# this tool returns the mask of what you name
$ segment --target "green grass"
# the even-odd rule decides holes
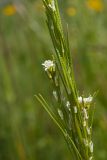
[[[33,1],[26,1],[25,7],[27,12],[27,14],[22,13],[22,15],[16,14],[10,17],[3,15],[0,9],[0,25],[1,23],[0,32],[0,159],[7,160],[36,160],[34,159],[41,160],[45,159],[48,160],[56,160],[60,159],[63,160],[70,159],[70,154],[67,149],[64,141],[55,125],[51,121],[34,97],[38,92],[45,93],[45,96],[51,97],[50,92],[51,88],[46,79],[46,77],[40,65],[53,51],[53,49],[45,22],[44,10],[42,10],[36,5],[42,2],[37,0],[35,6]],[[106,137],[107,129],[107,111],[106,107],[107,103],[107,96],[106,92],[107,88],[106,82],[107,76],[107,71],[106,67],[107,61],[107,48],[106,44],[107,30],[106,31],[107,23],[107,11],[106,6],[107,2],[105,0],[105,9],[100,13],[87,9],[83,2],[80,4],[78,0],[73,4],[69,0],[63,1],[59,0],[63,22],[65,25],[67,21],[69,25],[69,34],[71,49],[73,56],[74,65],[76,80],[81,92],[83,91],[88,94],[94,91],[99,90],[96,102],[96,109],[93,132],[93,136],[95,152],[95,159],[100,160],[107,160],[107,154],[106,152],[107,148],[107,135]],[[66,9],[71,5],[76,7],[78,12],[75,16],[69,17],[66,13]]]

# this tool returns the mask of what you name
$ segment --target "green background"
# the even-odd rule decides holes
[[[11,16],[6,16],[2,10],[8,5],[10,1],[0,1],[0,160],[60,160],[70,160],[72,159],[62,135],[59,130],[50,119],[48,115],[34,97],[35,94],[41,93],[51,102],[52,92],[51,84],[49,83],[41,64],[46,59],[50,59],[54,51],[45,21],[46,17],[45,17],[43,5],[41,0],[22,0],[16,1],[11,1],[13,5],[17,6],[17,12]],[[99,12],[93,9],[88,8],[86,4],[88,0],[58,0],[65,33],[67,24],[69,25],[69,36],[72,56],[74,65],[75,75],[78,88],[81,94],[85,92],[87,96],[98,90],[99,92],[95,100],[96,104],[93,131],[94,152],[96,160],[107,160],[107,4],[106,0],[102,2],[104,5],[103,11]],[[75,16],[70,16],[67,11],[69,7],[75,8],[76,12]]]

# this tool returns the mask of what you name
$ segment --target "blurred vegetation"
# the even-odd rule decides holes
[[[40,92],[49,97],[50,101],[52,96],[52,90],[43,70],[41,64],[45,59],[49,59],[54,51],[45,22],[45,17],[43,5],[41,0],[16,0],[12,1],[8,0],[1,0],[0,3],[0,160],[58,160],[58,159],[65,160],[70,160],[70,154],[63,139],[59,131],[39,104],[35,99],[34,95]],[[85,91],[88,95],[94,91],[99,90],[96,100],[96,109],[94,121],[93,135],[95,159],[100,160],[106,160],[107,158],[107,104],[107,30],[107,0],[67,0],[65,1],[59,0],[60,9],[64,27],[66,33],[66,24],[69,24],[69,35],[71,47],[71,52],[73,57],[76,80],[81,93]]]

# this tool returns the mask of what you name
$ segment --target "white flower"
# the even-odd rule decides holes
[[[70,102],[68,100],[66,103],[66,106],[70,112],[71,109],[70,108]]]
[[[58,108],[58,113],[61,119],[63,120],[64,119],[63,116],[63,112],[59,109]]]
[[[93,98],[94,97],[90,96],[87,98],[83,98],[84,103],[87,104],[92,102]]]
[[[78,98],[78,102],[81,103],[82,103],[83,99],[81,96],[79,97]]]
[[[83,141],[86,147],[87,146],[88,146],[90,150],[91,153],[93,153],[93,142],[91,140],[89,143],[88,139],[83,139]],[[91,156],[89,160],[93,159],[91,158]]]
[[[83,126],[86,127],[86,121],[84,119],[83,124]]]
[[[78,109],[77,111],[77,106],[74,106],[74,113],[77,113]]]
[[[90,160],[94,159],[93,158],[92,155],[89,159]]]
[[[55,66],[54,62],[50,60],[47,60],[43,63],[42,64],[44,67],[45,71],[49,70],[50,69],[55,67]]]
[[[90,128],[87,127],[86,129],[89,136],[91,133]]]
[[[92,140],[89,144],[90,152],[93,153],[93,143]]]
[[[53,91],[53,95],[56,100],[58,100],[57,93],[56,91]]]
[[[82,102],[84,102],[84,104],[88,104],[92,102],[93,98],[92,96],[87,97],[89,98],[84,98],[80,96],[79,98],[78,96],[78,101],[81,105]]]
[[[83,139],[83,141],[85,145],[86,146],[90,145],[89,144],[87,139]]]
[[[84,118],[87,119],[89,118],[87,112],[87,111],[84,107],[83,110]]]
[[[54,11],[56,11],[56,9],[55,5],[54,0],[52,0],[50,4],[49,5],[50,8]]]

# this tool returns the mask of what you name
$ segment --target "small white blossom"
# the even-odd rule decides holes
[[[58,100],[57,93],[56,91],[53,91],[53,95],[56,100]]]
[[[49,70],[50,69],[55,67],[55,66],[54,62],[50,60],[47,60],[43,63],[42,64],[44,67],[45,71]]]
[[[83,99],[81,96],[79,97],[78,98],[78,102],[81,103],[82,103]]]
[[[89,159],[90,160],[94,159],[93,158],[92,155]]]
[[[89,136],[91,133],[90,128],[87,127],[86,129]]]
[[[80,96],[79,98],[78,96],[78,101],[81,105],[82,102],[84,102],[84,104],[90,104],[92,102],[93,98],[92,96],[87,97],[89,98],[84,98]]]
[[[94,159],[93,158],[92,155],[89,159],[90,160]]]
[[[52,1],[49,5],[50,8],[54,11],[56,11],[56,9],[55,5],[54,0],[52,0]]]
[[[66,103],[66,106],[70,112],[71,109],[70,108],[70,102],[68,100]]]
[[[69,107],[70,106],[70,102],[68,101],[67,100],[66,106]]]
[[[77,106],[74,106],[74,113],[77,113],[78,109],[77,111]]]
[[[87,119],[89,118],[87,112],[87,111],[84,107],[83,110],[84,118]]]
[[[58,113],[61,119],[63,120],[64,119],[63,114],[63,112],[59,109],[58,108]]]
[[[93,153],[93,143],[92,140],[89,144],[90,152]]]
[[[83,124],[83,126],[86,127],[86,121],[84,119]]]
[[[94,97],[90,96],[87,98],[83,98],[84,103],[87,104],[92,102],[93,98]]]
[[[87,139],[83,139],[83,141],[85,145],[86,146],[90,145],[89,144]]]

